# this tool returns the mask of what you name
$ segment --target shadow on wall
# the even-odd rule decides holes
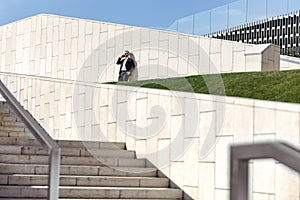
[[[130,53],[130,57],[134,62],[135,67],[133,71],[132,72],[131,76],[129,77],[129,81],[137,81],[138,79],[138,67],[135,57],[133,53]]]

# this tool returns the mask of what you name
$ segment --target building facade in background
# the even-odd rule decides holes
[[[261,44],[272,43],[276,45],[280,46],[281,54],[295,56],[300,58],[300,41],[299,37],[300,31],[300,10],[290,14],[274,17],[264,20],[232,28],[225,30],[220,31],[209,35],[209,37],[234,41],[246,43],[257,44]]]

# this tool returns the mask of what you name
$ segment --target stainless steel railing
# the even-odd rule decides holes
[[[60,148],[58,145],[48,134],[33,117],[27,110],[25,110],[13,95],[7,88],[1,80],[0,83],[0,92],[10,106],[22,121],[44,148],[48,151],[49,157],[48,190],[48,200],[57,200],[59,197],[59,186],[60,164]]]
[[[231,147],[231,164],[230,184],[231,188],[230,197],[231,200],[248,200],[248,163],[250,159],[261,159],[272,158],[293,169],[300,173],[300,150],[293,147],[292,146],[282,142],[277,142],[271,143],[265,143],[245,145],[239,145]]]

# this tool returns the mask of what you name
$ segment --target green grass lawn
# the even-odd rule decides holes
[[[289,71],[263,72],[232,73],[216,75],[200,75],[181,78],[158,79],[142,81],[125,82],[113,83],[115,84],[132,86],[152,88],[173,90],[199,93],[232,96],[275,101],[298,103],[300,103],[300,70],[293,70]]]

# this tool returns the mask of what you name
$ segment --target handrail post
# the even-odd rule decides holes
[[[231,147],[231,169],[230,189],[231,187],[230,198],[232,200],[248,200],[248,187],[249,173],[248,160],[246,159],[240,160],[235,158],[234,153],[235,155],[234,149],[235,148]]]
[[[49,165],[49,175],[48,179],[49,183],[48,192],[48,199],[51,200],[58,200],[59,198],[59,184],[60,166],[60,148],[54,148],[50,150]]]
[[[292,146],[282,142],[268,142],[264,143],[237,145],[231,146],[230,175],[230,200],[249,200],[249,191],[248,187],[249,171],[248,162],[252,159],[265,159],[272,158],[293,169],[300,173],[300,150]]]

